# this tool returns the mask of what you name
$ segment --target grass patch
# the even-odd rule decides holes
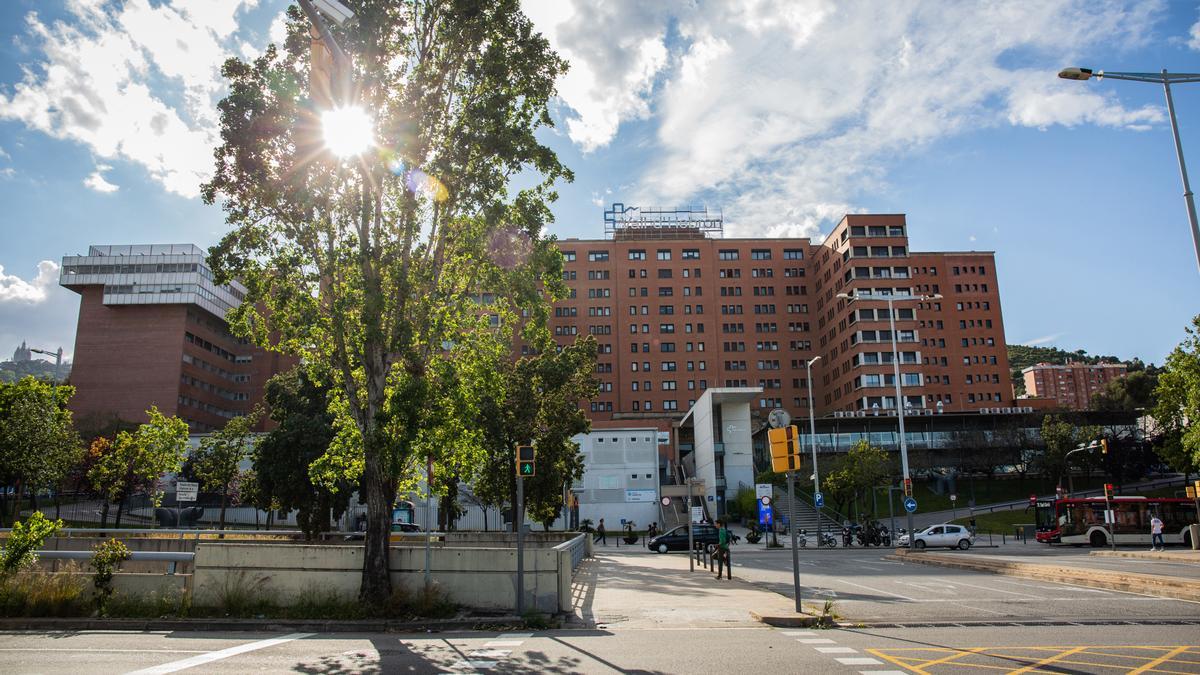
[[[68,565],[66,572],[52,573],[33,567],[0,579],[0,616],[11,617],[73,617],[90,615],[93,607],[88,577],[77,573],[77,566]]]
[[[1006,534],[1012,536],[1014,532],[1015,525],[1035,523],[1036,521],[1034,512],[1029,508],[987,513],[975,513],[976,525],[976,533]],[[967,526],[970,520],[970,515],[950,521],[956,524]]]

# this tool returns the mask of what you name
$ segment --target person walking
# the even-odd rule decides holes
[[[716,552],[717,568],[716,578],[720,580],[723,568],[727,574],[727,579],[731,580],[731,570],[730,547],[731,535],[726,522],[719,520],[716,523],[718,530],[718,543]]]
[[[607,545],[606,532],[603,518],[601,518],[596,528],[596,534],[595,532],[594,542],[600,542],[605,546]]]
[[[1153,514],[1150,522],[1152,538],[1152,551],[1161,551],[1165,550],[1163,535],[1163,523],[1157,514]]]

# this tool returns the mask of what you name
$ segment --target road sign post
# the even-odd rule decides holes
[[[793,484],[794,480],[794,471],[787,471],[787,486],[789,502],[789,525],[792,553],[795,608],[798,614],[802,612],[798,566],[798,554],[797,531],[795,515],[795,504]]]
[[[523,558],[524,536],[524,505],[523,482],[525,477],[535,475],[535,464],[536,454],[533,445],[519,445],[517,449],[516,484],[517,497],[514,520],[517,531],[517,579],[516,588],[517,596],[516,607],[518,616],[524,613],[524,575]]]

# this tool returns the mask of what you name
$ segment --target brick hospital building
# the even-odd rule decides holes
[[[602,390],[589,411],[594,421],[678,418],[709,388],[759,386],[764,390],[752,407],[763,414],[780,406],[796,417],[808,417],[807,361],[821,357],[812,367],[814,406],[818,416],[840,411],[884,412],[896,409],[887,295],[939,295],[943,297],[895,303],[904,403],[916,415],[1013,406],[994,253],[911,251],[905,215],[846,215],[820,245],[806,239],[719,239],[719,225],[616,218],[600,240],[567,239],[558,242],[565,258],[563,275],[572,295],[555,306],[550,323],[560,345],[588,333],[601,345],[597,368]],[[837,297],[844,292],[857,296],[853,302]],[[634,211],[614,204],[613,213]]]

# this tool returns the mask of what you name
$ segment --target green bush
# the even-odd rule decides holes
[[[100,614],[104,616],[106,603],[113,594],[112,584],[115,572],[121,563],[131,558],[132,554],[126,545],[115,537],[95,546],[91,560],[91,564],[94,571],[93,578],[95,600],[97,609]]]
[[[50,521],[39,511],[35,511],[23,522],[14,523],[12,530],[3,549],[0,553],[0,576],[9,576],[33,565],[37,559],[37,553],[44,545],[46,540],[60,530],[64,525],[62,520]]]

